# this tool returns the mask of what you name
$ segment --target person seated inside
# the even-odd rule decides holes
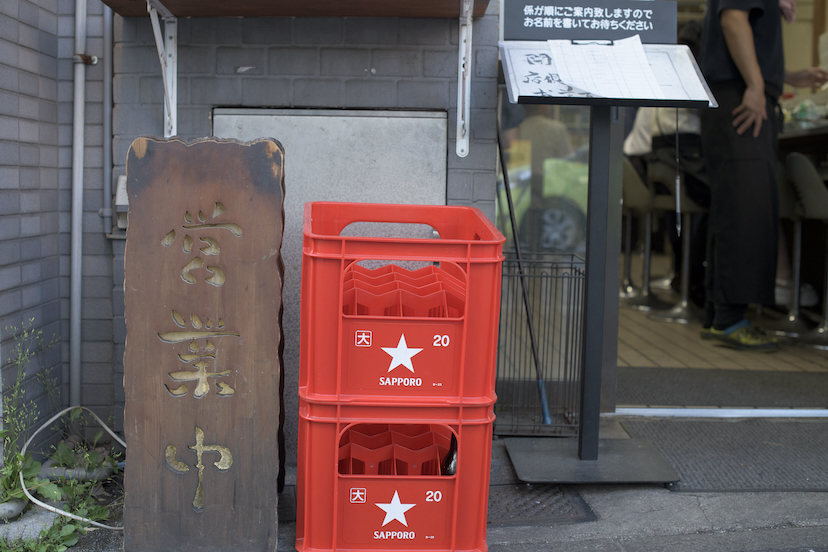
[[[684,174],[683,184],[689,199],[706,209],[710,202],[710,194],[705,165],[701,150],[699,113],[694,109],[641,107],[637,112],[633,127],[624,144],[624,151],[644,182],[647,182],[647,163],[659,161],[676,169],[676,143],[678,139],[678,170]],[[706,212],[694,214],[691,225],[690,278],[689,298],[701,308],[705,302],[704,267],[706,247]],[[675,210],[664,213],[664,228],[673,250],[674,277],[671,286],[677,292],[680,288],[680,277],[682,265],[682,242],[677,232]],[[656,193],[671,194],[670,189],[663,183],[656,183]]]
[[[710,193],[705,164],[701,149],[700,130],[701,126],[699,113],[697,109],[644,107],[638,109],[631,131],[624,143],[624,151],[644,182],[647,182],[646,163],[659,161],[676,168],[676,144],[678,140],[678,168],[684,175],[683,183],[691,200],[706,209],[710,202]],[[696,213],[693,218],[691,226],[690,277],[689,297],[697,306],[702,307],[705,301],[704,268],[706,249],[706,213]],[[671,286],[676,292],[680,289],[680,277],[682,265],[682,244],[676,228],[676,213],[672,211],[664,214],[664,227],[673,251],[674,276]],[[678,43],[687,45],[698,59],[701,36],[701,24],[696,21],[688,21],[679,30]],[[669,188],[658,183],[656,193],[670,194]]]

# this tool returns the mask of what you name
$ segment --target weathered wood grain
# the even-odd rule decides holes
[[[278,434],[280,419],[282,262],[280,256],[284,211],[283,148],[274,139],[245,143],[207,139],[192,143],[139,137],[131,146],[127,161],[127,189],[130,203],[125,260],[125,310],[127,338],[124,362],[125,426],[128,448],[128,466],[125,471],[125,550],[129,552],[171,550],[276,550],[277,540],[277,476],[280,470]]]

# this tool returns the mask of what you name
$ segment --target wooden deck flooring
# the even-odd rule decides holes
[[[713,340],[703,340],[700,336],[700,324],[679,324],[652,320],[647,317],[647,313],[621,307],[619,318],[618,366],[677,368],[691,368],[809,372],[828,372],[828,351],[802,348],[782,341],[779,352],[766,354],[738,351],[719,345]]]
[[[733,350],[719,345],[713,340],[703,340],[700,336],[701,324],[690,324],[686,325],[649,319],[646,312],[629,309],[622,306],[619,313],[618,366],[674,368],[698,368],[728,370],[756,370],[806,372],[828,372],[828,351],[803,348],[781,340],[779,352],[765,354]],[[664,257],[654,257],[652,273],[656,275],[667,272],[668,260]],[[661,292],[654,290],[663,299],[674,302],[678,297],[673,291]],[[634,281],[639,284],[641,279],[634,276],[642,271],[635,256],[633,266]],[[762,320],[758,318],[757,323],[761,324]]]

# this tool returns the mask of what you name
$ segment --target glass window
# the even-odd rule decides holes
[[[585,106],[539,105],[519,105],[509,103],[505,87],[501,87],[498,118],[501,140],[515,211],[515,220],[522,251],[534,252],[584,253],[586,244],[586,224],[588,177],[589,109]],[[499,166],[497,204],[497,222],[500,229],[508,238],[506,248],[513,248],[512,232],[503,174]]]

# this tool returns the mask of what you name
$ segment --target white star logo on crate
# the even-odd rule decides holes
[[[388,370],[390,372],[401,365],[408,369],[411,373],[415,373],[411,359],[414,356],[419,353],[424,349],[420,348],[409,348],[407,345],[404,334],[402,334],[396,347],[382,347],[383,351],[392,357]]]
[[[408,526],[405,513],[417,504],[404,504],[400,502],[400,499],[397,491],[395,490],[394,495],[390,503],[376,503],[374,504],[387,513],[382,524],[383,527],[392,521],[396,520],[403,524],[406,528]]]

